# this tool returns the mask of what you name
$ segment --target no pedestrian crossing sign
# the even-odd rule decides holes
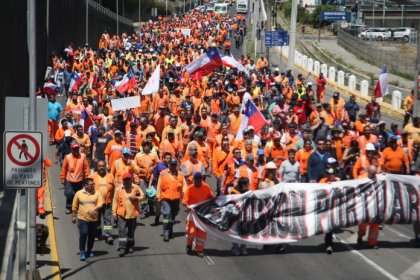
[[[3,139],[4,173],[4,184],[5,188],[13,188],[17,189],[32,188],[36,188],[41,187],[43,177],[42,166],[43,162],[42,151],[42,133],[34,131],[5,131]]]

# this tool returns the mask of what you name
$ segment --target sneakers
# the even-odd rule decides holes
[[[114,240],[112,236],[108,236],[110,237],[107,237],[106,242],[107,244],[112,245],[113,245]]]
[[[86,256],[85,254],[86,258],[94,257],[95,255],[93,252],[89,251],[87,251]]]
[[[326,251],[327,254],[332,254],[333,252],[332,246],[327,246]]]
[[[128,253],[130,253],[130,254],[134,252],[134,248],[133,247],[129,247],[128,249]]]
[[[192,246],[191,245],[187,245],[186,248],[186,252],[188,255],[192,255]]]
[[[163,240],[165,242],[169,242],[169,238],[170,239],[168,235],[164,235]]]
[[[236,256],[240,256],[241,253],[240,250],[239,246],[236,244],[235,243],[232,247],[232,255]]]
[[[203,258],[204,257],[204,253],[201,251],[197,251],[196,253],[199,258]]]
[[[119,251],[119,255],[120,257],[124,257],[126,253],[125,250],[126,249],[120,248]]]
[[[71,209],[67,208],[66,207],[65,214],[71,214]]]
[[[277,245],[275,249],[277,253],[284,253],[286,250],[286,244],[280,244],[278,245]]]
[[[85,261],[86,259],[85,252],[84,251],[80,251],[80,261]]]
[[[240,247],[240,253],[243,255],[248,255],[248,253],[245,245],[243,243]]]

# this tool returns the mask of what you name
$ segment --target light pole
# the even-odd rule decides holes
[[[168,0],[165,0],[165,15],[167,18],[168,12]]]
[[[375,4],[373,1],[372,8],[373,6],[372,11],[372,27],[375,27]]]
[[[140,33],[140,29],[141,23],[140,25],[141,21],[141,0],[139,0],[138,3],[138,8],[139,6],[138,11],[138,19],[139,27],[139,31]]]
[[[298,0],[292,0],[292,4],[291,19],[289,34],[289,39],[288,60],[288,69],[293,69],[294,67],[295,56],[296,36],[296,32],[297,12]]]
[[[382,23],[382,27],[385,27],[385,14],[386,8],[385,4],[386,0],[383,0],[383,8]]]

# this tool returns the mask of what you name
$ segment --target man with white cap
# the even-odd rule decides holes
[[[264,170],[262,176],[262,180],[259,184],[259,189],[264,189],[268,188],[273,187],[279,183],[279,180],[277,176],[277,167],[275,163],[271,161],[265,165]]]
[[[365,149],[365,154],[362,154],[357,160],[354,165],[353,170],[353,177],[354,179],[358,178],[362,178],[366,176],[368,168],[370,165],[374,165],[378,167],[379,168],[381,168],[381,163],[376,156],[377,155],[375,147],[372,143],[367,143]]]
[[[247,130],[248,135],[248,139],[250,139],[252,140],[254,145],[259,146],[261,145],[261,141],[259,136],[257,135],[255,135],[255,130],[253,126],[251,125],[249,125],[246,130]]]
[[[71,153],[71,144],[77,141],[72,137],[72,133],[71,130],[65,130],[63,139],[59,142],[58,142],[55,154],[55,164],[58,164],[59,161],[61,165],[65,156]]]

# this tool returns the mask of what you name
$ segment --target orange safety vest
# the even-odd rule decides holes
[[[236,174],[237,179],[242,178],[248,178],[250,183],[250,190],[257,190],[258,188],[258,170],[253,165],[252,169],[245,165],[243,165],[237,169],[237,173]]]
[[[116,214],[121,217],[125,217],[126,213],[126,203],[132,203],[134,210],[133,216],[137,217],[139,215],[140,211],[139,207],[139,203],[135,202],[134,203],[130,201],[127,197],[127,193],[123,185],[121,185],[117,187],[115,197],[116,195],[117,202],[117,206]],[[135,196],[137,192],[143,193],[142,192],[139,186],[135,184],[132,184],[132,189],[130,195]]]
[[[164,169],[166,170],[161,171],[158,181],[157,188],[157,198],[164,200],[175,200],[180,199],[183,192],[183,190],[186,186],[185,180],[184,176],[180,172],[175,176],[170,173],[169,169]]]
[[[74,155],[70,153],[70,154],[66,155],[64,159],[62,168],[60,176],[61,179],[65,179],[70,182],[79,182],[81,181],[90,174],[90,171],[88,162],[85,154],[80,154],[80,156],[78,157],[74,157]]]

